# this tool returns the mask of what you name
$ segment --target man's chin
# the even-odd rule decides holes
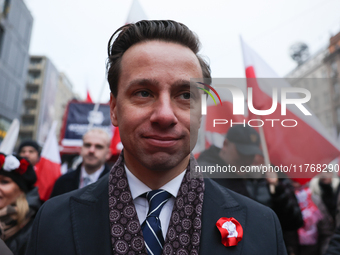
[[[161,153],[161,152],[155,154],[151,156],[146,156],[141,158],[142,164],[147,168],[153,171],[168,171],[175,168],[182,163],[189,154],[185,156],[179,155],[174,155],[166,153]]]
[[[84,163],[83,161],[83,166],[87,169],[92,169],[90,170],[96,169],[98,169],[102,166],[97,163],[93,164],[95,163]]]

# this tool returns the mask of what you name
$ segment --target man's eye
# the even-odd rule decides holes
[[[138,96],[145,97],[149,97],[150,95],[150,93],[146,91],[140,91],[135,94]]]
[[[189,93],[185,93],[181,94],[181,98],[187,100],[189,100],[191,98],[191,94],[188,92]]]

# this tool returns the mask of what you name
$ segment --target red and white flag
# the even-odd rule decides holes
[[[85,102],[92,103],[93,103],[92,99],[90,95],[89,89],[87,89],[87,96]]]
[[[39,195],[41,200],[45,201],[49,199],[51,193],[56,180],[60,177],[61,173],[60,167],[61,165],[61,161],[58,144],[56,136],[55,131],[57,125],[57,121],[54,121],[48,135],[45,143],[43,147],[40,160],[36,166],[36,170],[37,180],[36,185],[38,188]]]
[[[119,132],[119,128],[113,126],[112,129],[113,136],[112,137],[110,147],[112,156],[113,155],[118,155],[121,151],[123,149],[123,145],[122,145]]]
[[[271,163],[276,166],[288,166],[290,171],[286,174],[302,184],[308,182],[310,178],[317,174],[316,168],[317,164],[322,165],[322,169],[333,160],[340,155],[337,143],[331,139],[330,136],[317,118],[313,114],[308,116],[306,115],[294,105],[288,103],[287,108],[286,115],[281,116],[281,101],[278,97],[278,105],[275,111],[271,114],[263,117],[266,119],[278,119],[281,121],[276,121],[273,128],[270,122],[266,123],[263,128]],[[261,78],[279,78],[279,76],[241,39],[247,83],[247,88],[251,87],[253,92],[253,104],[255,109],[260,110],[268,110],[272,107],[273,80],[267,79],[258,79]],[[275,79],[275,87],[279,90],[285,87],[291,87],[289,83],[283,79]],[[294,127],[283,127],[280,122],[284,119],[292,119],[296,120],[298,124]],[[289,98],[299,98],[299,96],[289,92]],[[258,119],[258,116],[249,114],[250,119]],[[315,164],[314,172],[311,168],[312,164]],[[309,164],[309,169],[306,170],[307,165],[304,164]],[[298,177],[308,177],[309,178],[300,178]]]

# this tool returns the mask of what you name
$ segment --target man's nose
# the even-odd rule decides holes
[[[95,150],[95,146],[93,145],[92,144],[89,148],[89,152],[94,152]]]
[[[154,107],[150,120],[153,123],[157,123],[160,127],[165,128],[172,126],[178,123],[178,120],[174,111],[176,106],[174,102],[172,102],[170,95],[166,94],[165,95],[161,95],[156,102],[153,107]]]

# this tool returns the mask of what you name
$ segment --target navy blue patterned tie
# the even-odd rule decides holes
[[[143,223],[141,227],[142,227],[143,235],[148,252],[149,255],[161,255],[163,250],[164,239],[162,233],[161,224],[159,218],[160,213],[164,204],[168,201],[171,196],[171,194],[164,190],[154,190],[146,193],[146,197],[149,203],[149,210],[146,219]]]

